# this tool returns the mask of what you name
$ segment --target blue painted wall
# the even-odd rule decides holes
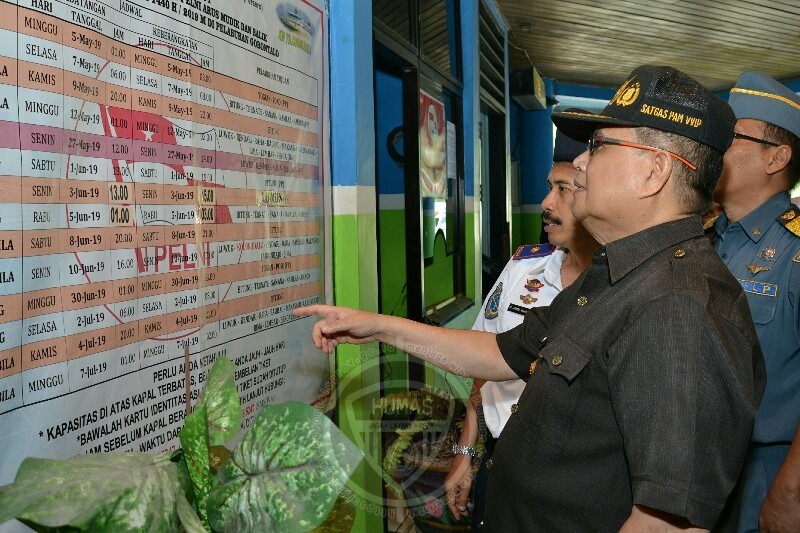
[[[404,171],[402,166],[390,157],[387,147],[387,138],[392,129],[402,124],[402,80],[394,76],[378,71],[375,76],[376,124],[376,153],[379,177],[378,182],[378,194],[400,194],[404,192]],[[399,153],[404,154],[402,137],[396,147]]]
[[[330,12],[330,67],[331,149],[332,185],[374,185],[375,168],[373,94],[372,19],[372,10],[360,6],[361,2],[338,2]]]

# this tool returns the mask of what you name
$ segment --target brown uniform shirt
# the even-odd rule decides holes
[[[548,307],[530,311],[522,326],[496,337],[505,360],[528,384],[497,445],[489,475],[485,528],[490,531],[617,531],[630,514],[633,503],[687,518],[692,524],[710,529],[715,525],[740,472],[765,382],[763,359],[744,293],[703,234],[699,216],[656,226],[598,249],[587,271]],[[531,377],[531,362],[538,361]]]

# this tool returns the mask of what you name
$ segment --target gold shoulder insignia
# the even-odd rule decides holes
[[[795,236],[800,237],[800,208],[792,203],[787,211],[778,216],[776,220]]]
[[[703,230],[705,231],[711,228],[719,217],[719,215],[718,215],[708,219],[704,224],[703,226]]]

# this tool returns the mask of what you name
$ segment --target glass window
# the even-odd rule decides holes
[[[373,17],[378,20],[404,40],[410,43],[412,43],[409,11],[410,7],[409,3],[395,0],[373,0]]]
[[[454,78],[460,79],[460,72],[458,58],[458,43],[457,38],[460,34],[457,27],[458,15],[457,0],[419,0],[420,42],[421,53],[429,61]]]

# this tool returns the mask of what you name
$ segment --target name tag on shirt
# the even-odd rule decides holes
[[[522,315],[525,315],[528,311],[530,309],[516,304],[510,303],[507,309],[510,312]]]
[[[750,293],[773,297],[777,296],[778,285],[774,284],[759,282],[751,280],[746,280],[738,279],[744,291]]]

